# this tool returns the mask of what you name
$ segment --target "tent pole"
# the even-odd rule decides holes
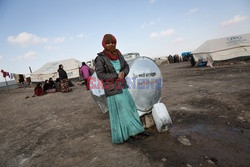
[[[32,71],[31,67],[29,67],[30,73],[32,73]]]

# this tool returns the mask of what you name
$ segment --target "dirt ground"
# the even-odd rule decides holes
[[[191,67],[189,62],[173,64],[164,64],[160,65],[164,81],[162,93],[162,101],[167,107],[173,122],[173,126],[168,132],[159,133],[155,127],[147,129],[155,135],[147,137],[142,136],[123,144],[111,144],[111,138],[108,113],[103,114],[98,107],[88,91],[80,83],[76,83],[71,93],[53,93],[38,97],[32,97],[34,87],[29,87],[0,91],[0,167],[29,167],[33,166],[56,167],[81,167],[88,166],[99,167],[128,166],[134,167],[141,166],[145,167],[149,166],[188,167],[208,166],[237,167],[246,167],[250,165],[250,67],[250,62],[241,62],[218,64],[214,67],[196,68]],[[191,144],[181,144],[179,138],[183,138]]]

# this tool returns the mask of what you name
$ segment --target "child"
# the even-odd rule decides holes
[[[37,83],[37,85],[34,90],[34,94],[37,96],[41,96],[45,94],[44,90],[42,88],[40,83]]]

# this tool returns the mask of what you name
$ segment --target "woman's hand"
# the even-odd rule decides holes
[[[124,72],[120,72],[118,75],[118,79],[124,79]]]

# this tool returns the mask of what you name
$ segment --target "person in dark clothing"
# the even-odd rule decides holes
[[[190,54],[190,62],[192,67],[194,67],[196,63],[194,58],[192,54]]]
[[[61,80],[65,79],[69,79],[68,78],[66,71],[63,69],[63,65],[61,64],[60,63],[58,71],[59,75],[59,79]]]
[[[49,81],[47,80],[45,80],[43,87],[43,89],[46,93],[47,91],[48,89],[49,91],[50,84],[49,86]]]
[[[52,93],[56,92],[56,91],[55,87],[52,87],[49,81],[50,80],[45,80],[44,86],[43,87],[43,91],[44,89],[45,93]]]
[[[50,89],[55,88],[55,83],[52,78],[49,78],[49,87],[52,88]]]
[[[63,65],[61,64],[60,63],[58,71],[59,75],[59,77],[61,85],[61,92],[65,92],[65,93],[70,91],[69,86],[68,77],[66,72],[63,68]]]

